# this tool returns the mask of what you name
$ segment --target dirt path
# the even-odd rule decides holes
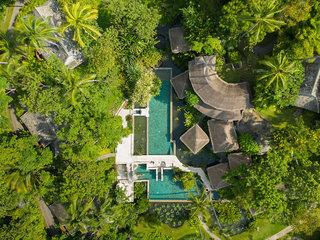
[[[289,226],[287,227],[276,234],[268,238],[267,240],[275,240],[279,239],[283,237],[292,231],[293,231],[293,227],[291,226]]]
[[[199,212],[198,217],[202,226],[207,233],[212,239],[217,240],[221,240],[220,238],[211,232],[209,228],[206,224],[203,219],[203,215],[200,213]]]

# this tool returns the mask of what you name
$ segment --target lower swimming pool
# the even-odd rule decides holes
[[[171,73],[171,69],[164,68],[160,68],[155,70],[156,75],[162,80],[162,83],[159,95],[152,97],[149,103],[149,109],[148,132],[148,155],[168,155],[172,153],[172,148],[170,132],[170,104],[171,86],[170,82],[172,71]]]
[[[174,174],[172,169],[164,169],[163,174],[163,181],[160,180],[160,171],[159,174],[159,178],[156,182],[156,170],[147,170],[145,164],[140,164],[135,171],[138,176],[139,176],[139,180],[149,180],[149,191],[148,196],[150,200],[190,200],[191,196],[197,194],[196,189],[192,190],[185,190],[183,187],[181,182],[177,182],[173,180]]]

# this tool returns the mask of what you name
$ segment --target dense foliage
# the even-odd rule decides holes
[[[48,239],[43,218],[43,210],[39,207],[42,200],[47,204],[60,203],[69,215],[66,222],[56,224],[65,226],[65,232],[58,227],[54,239],[171,239],[156,232],[152,235],[134,236],[133,227],[149,208],[144,185],[136,186],[134,203],[129,203],[121,190],[117,188],[117,181],[113,158],[97,160],[103,154],[113,152],[119,141],[131,131],[123,128],[121,118],[115,114],[125,99],[131,104],[145,106],[152,95],[159,94],[160,81],[152,71],[168,53],[160,53],[156,46],[157,27],[162,23],[173,25],[181,24],[186,32],[186,37],[192,49],[189,53],[178,54],[172,58],[179,66],[186,67],[187,61],[199,55],[217,55],[216,71],[228,82],[249,81],[253,91],[254,105],[263,108],[270,106],[284,108],[294,104],[304,77],[304,65],[314,61],[314,56],[320,55],[320,2],[315,0],[178,0],[174,1],[166,0],[58,0],[57,8],[65,17],[61,26],[52,26],[50,21],[43,21],[33,15],[35,7],[44,4],[46,0],[25,1],[11,30],[2,29],[4,15],[14,1],[6,0],[0,2],[0,152],[0,239]],[[222,195],[236,201],[243,209],[251,208],[271,219],[282,220],[296,225],[296,231],[305,236],[312,235],[319,225],[320,179],[319,153],[320,149],[320,133],[315,124],[312,129],[300,120],[274,132],[270,150],[266,155],[254,157],[252,168],[242,167],[228,173],[226,180],[232,184]],[[18,131],[9,120],[9,106],[16,112],[18,119],[25,112],[38,113],[54,121],[60,150],[53,154],[49,147],[45,148],[39,144],[37,139],[24,132]],[[162,221],[173,227],[180,226],[187,219],[196,225],[201,217],[206,215],[211,204],[209,196],[204,192],[192,198],[192,204],[185,206],[181,204],[156,206],[152,212]],[[65,37],[72,39],[85,58],[83,63],[75,69],[68,69],[58,57],[48,51],[48,44],[57,45]],[[200,100],[195,94],[188,92],[184,108],[185,126],[190,127],[199,122],[202,116],[194,107]],[[230,223],[241,217],[236,206],[216,204],[216,209],[223,222]],[[260,149],[250,136],[242,135],[239,139],[241,150],[249,154],[256,154]],[[175,179],[183,183],[186,189],[194,188],[195,182],[193,174],[176,171]]]
[[[253,154],[258,154],[260,151],[260,147],[259,145],[252,136],[248,133],[242,133],[244,134],[240,134],[239,137],[238,141],[239,141],[241,151],[248,154],[255,155]]]
[[[289,126],[274,133],[272,145],[272,150],[268,152],[266,156],[257,157],[252,167],[245,169],[240,169],[234,172],[229,173],[227,179],[232,185],[230,193],[246,208],[251,207],[258,211],[262,211],[269,215],[269,218],[290,220],[294,216],[308,209],[318,203],[320,199],[320,195],[319,191],[320,187],[319,164],[318,160],[320,147],[319,143],[320,135],[319,129],[311,129],[305,125],[301,119],[294,124]],[[239,170],[243,177],[239,181]]]
[[[195,188],[195,178],[193,173],[191,172],[185,172],[177,168],[175,168],[174,171],[174,178],[173,176],[174,181],[176,181],[182,183],[184,189],[189,190],[191,190]]]

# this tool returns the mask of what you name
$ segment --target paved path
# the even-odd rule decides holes
[[[292,231],[293,231],[293,227],[291,226],[289,226],[287,227],[276,234],[268,238],[267,240],[275,240],[279,239],[283,237]]]
[[[24,129],[20,122],[19,122],[15,113],[15,111],[11,106],[9,109],[10,122],[11,122],[12,131],[16,132],[17,131],[22,130]]]
[[[49,228],[54,226],[54,219],[52,214],[50,210],[43,200],[41,198],[39,201],[38,199],[39,208],[44,219],[46,227]]]
[[[104,155],[103,155],[98,158],[97,160],[103,160],[109,158],[114,157],[117,155],[114,153],[109,153]]]
[[[17,0],[14,5],[13,8],[14,8],[12,14],[10,22],[8,29],[12,29],[16,19],[18,15],[21,8],[23,7],[26,0]]]
[[[204,229],[212,239],[217,240],[221,240],[218,236],[211,232],[209,228],[206,224],[203,219],[203,216],[200,212],[198,215],[198,219],[199,219],[201,224]]]

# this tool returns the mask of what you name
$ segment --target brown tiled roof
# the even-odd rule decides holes
[[[240,110],[228,111],[219,110],[212,107],[206,104],[202,101],[200,100],[198,104],[194,106],[198,111],[207,116],[218,120],[231,121],[237,121],[241,120],[242,116],[241,112]]]
[[[228,83],[222,80],[217,74],[215,70],[215,56],[202,56],[196,58],[192,61],[189,62],[189,76],[192,86],[194,90],[204,103],[216,109],[227,111],[242,110],[251,107],[250,100],[249,87],[247,83],[240,83],[234,84]]]
[[[189,79],[189,75],[188,71],[187,71],[183,73],[179,75],[178,75],[171,79],[171,83],[179,99],[184,99],[186,96],[186,91],[189,89],[191,89],[191,84]]]
[[[217,153],[222,152],[228,152],[233,151],[239,149],[239,145],[238,145],[236,133],[234,127],[234,123],[232,122],[223,121],[219,120],[212,119],[208,121],[208,126],[210,138],[213,150],[213,152]]]
[[[207,168],[207,172],[211,185],[214,189],[219,189],[227,186],[229,185],[225,182],[222,179],[225,174],[229,169],[229,167],[228,163],[220,163],[218,164]]]
[[[195,154],[199,152],[209,141],[209,138],[205,132],[196,124],[184,133],[180,138],[181,141]]]
[[[228,155],[228,160],[230,169],[234,169],[243,164],[248,165],[252,164],[251,163],[251,157],[248,155],[241,153],[232,153]]]
[[[169,30],[169,36],[171,48],[171,51],[174,53],[178,53],[190,51],[191,49],[186,40],[184,34],[184,30],[180,27],[174,27]]]

